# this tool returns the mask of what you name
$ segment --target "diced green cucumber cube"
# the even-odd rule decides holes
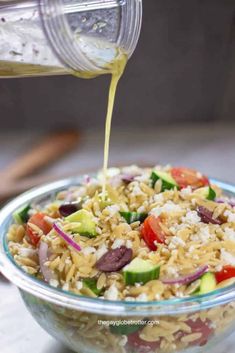
[[[159,278],[160,270],[160,266],[158,265],[154,265],[150,260],[146,260],[138,258],[135,258],[131,263],[124,267],[123,271],[124,275],[124,278],[126,285],[133,285],[136,283],[140,283],[144,284],[152,280],[158,279]]]
[[[96,223],[95,223],[93,215],[91,213],[84,209],[82,209],[72,214],[65,218],[66,221],[71,222],[75,222],[80,223],[73,231],[76,233],[78,233],[83,236],[91,237],[95,237],[97,235],[96,228]]]
[[[163,191],[172,189],[177,188],[177,189],[179,188],[178,185],[174,179],[169,173],[161,171],[156,171],[156,170],[152,172],[151,177],[152,183],[152,187],[154,187],[156,182],[160,179],[162,182],[162,186],[161,190],[163,193]]]
[[[212,272],[206,272],[201,278],[201,282],[199,292],[196,294],[200,294],[199,295],[208,293],[216,289],[217,284],[215,276]]]
[[[136,324],[131,325],[125,324],[122,324],[118,325],[110,325],[110,332],[117,335],[128,335],[138,331],[141,328],[143,328],[143,325],[139,324],[140,325]]]
[[[29,204],[27,204],[23,206],[14,212],[13,215],[14,220],[19,224],[23,224],[27,222],[29,218],[28,211],[29,213],[30,208],[31,208]]]
[[[199,196],[208,200],[212,200],[213,201],[216,197],[216,193],[210,186],[206,186],[195,190],[194,193],[195,195]]]
[[[102,289],[98,289],[97,287],[97,283],[96,279],[88,278],[87,279],[83,279],[83,281],[82,281],[84,286],[90,289],[94,294],[98,296],[102,293]]]
[[[133,223],[137,221],[144,222],[144,221],[148,215],[147,213],[128,212],[121,211],[120,213],[121,215],[127,222],[129,224]]]

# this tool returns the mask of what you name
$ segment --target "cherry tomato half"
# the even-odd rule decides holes
[[[139,331],[128,335],[128,340],[127,345],[135,351],[133,352],[143,353],[147,353],[155,351],[156,349],[160,347],[160,341],[153,342],[149,342],[142,340],[139,336],[140,331],[139,333]]]
[[[46,222],[44,213],[37,213],[30,217],[30,218],[28,221],[26,229],[26,232],[30,239],[33,245],[37,245],[40,239],[40,234],[38,234],[35,230],[30,227],[30,223],[34,224],[35,225],[42,230],[43,234],[48,234],[52,228],[52,225],[47,222]]]
[[[182,168],[178,167],[180,168],[172,168],[171,170],[171,174],[174,179],[177,183],[181,189],[190,186],[194,189],[202,187],[209,185],[209,181],[207,177],[197,172],[196,170],[187,168]]]
[[[235,277],[235,267],[228,265],[226,266],[224,266],[222,270],[216,273],[215,275],[217,282],[218,283],[219,283],[225,280]]]
[[[161,226],[161,218],[153,215],[149,215],[145,220],[141,228],[141,234],[147,245],[148,245],[149,249],[154,251],[158,249],[157,248],[156,243],[164,243],[165,241],[165,234],[162,229]]]

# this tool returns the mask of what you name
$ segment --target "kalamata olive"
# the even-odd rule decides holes
[[[197,210],[197,212],[200,217],[202,222],[207,224],[211,223],[212,224],[216,224],[220,225],[224,223],[223,222],[220,218],[213,218],[213,213],[209,210],[206,208],[202,206],[199,206]]]
[[[100,258],[96,264],[97,269],[104,272],[112,272],[121,270],[124,266],[131,262],[133,254],[132,249],[130,249],[124,246],[120,246],[122,247],[112,250],[111,250],[106,253]]]
[[[76,200],[75,202],[67,203],[62,204],[59,208],[59,213],[60,211],[61,216],[66,217],[79,210],[82,206],[81,201],[77,202]]]

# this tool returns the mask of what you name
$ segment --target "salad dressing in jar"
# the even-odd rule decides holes
[[[84,78],[91,78],[102,74],[111,73],[117,59],[118,61],[120,52],[125,53],[129,60],[137,44],[141,27],[142,13],[142,0],[20,0],[1,0],[0,5],[0,77],[15,77],[45,75],[72,74]]]
[[[132,54],[138,42],[142,19],[142,0],[17,0],[2,0],[0,4],[0,78],[72,74],[78,77],[88,79],[103,74],[111,74],[111,79],[107,112],[105,134],[102,197],[105,198],[105,189],[108,161],[111,124],[115,95],[119,79],[122,75],[128,60]]]

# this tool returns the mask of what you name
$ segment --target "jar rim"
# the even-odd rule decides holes
[[[142,22],[142,0],[112,0],[106,1],[100,0],[100,6],[105,3],[108,9],[110,2],[117,4],[115,8],[119,8],[120,12],[120,22],[118,35],[115,42],[109,40],[97,38],[97,43],[103,44],[97,49],[97,53],[109,49],[111,56],[107,61],[102,57],[99,58],[92,54],[87,54],[95,52],[96,45],[96,41],[93,36],[86,36],[83,34],[79,36],[80,40],[76,40],[73,32],[70,27],[68,17],[62,10],[65,5],[63,0],[58,0],[54,1],[48,0],[39,0],[39,8],[41,15],[43,28],[50,43],[55,53],[61,62],[69,69],[76,73],[81,73],[81,78],[83,72],[92,73],[109,73],[108,68],[111,62],[118,58],[121,51],[130,59],[137,45],[140,33]],[[84,6],[82,0],[76,0],[77,7]],[[95,44],[85,53],[84,48],[89,46],[92,41]],[[87,0],[87,4],[93,3],[95,1]],[[89,45],[85,45],[87,40]]]

